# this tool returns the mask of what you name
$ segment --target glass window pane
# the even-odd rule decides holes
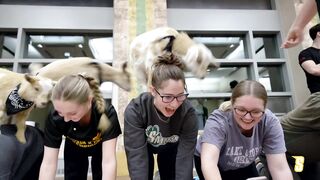
[[[8,70],[12,71],[13,69],[13,64],[11,63],[0,63],[0,68],[8,69]]]
[[[29,35],[29,40],[27,49],[26,58],[60,58],[83,57],[89,57],[97,59],[109,60],[112,61],[113,57],[113,38],[109,35],[103,35],[99,36],[91,35]]]
[[[278,116],[279,116],[283,115],[287,113],[292,109],[291,102],[289,97],[268,97],[268,99],[267,108],[268,108],[274,113]]]
[[[213,110],[218,109],[219,105],[225,100],[222,98],[207,98],[203,97],[205,98],[188,98],[191,102],[196,111],[198,119],[199,130],[202,130],[209,115],[211,114]]]
[[[191,35],[189,36],[193,36],[193,39],[197,42],[199,42],[205,44],[212,52],[215,57],[219,59],[243,59],[248,58],[247,52],[248,52],[246,47],[244,44],[244,37],[240,36],[206,36],[206,37],[195,35],[196,36]]]
[[[6,59],[10,59],[14,58],[16,49],[17,37],[17,35],[16,34],[0,33],[0,58]]]
[[[227,0],[229,1],[223,0],[167,0],[167,4],[168,8],[187,8],[200,9],[204,8],[205,9],[272,9],[272,5],[270,0],[253,0],[255,1],[249,0]]]
[[[216,70],[212,71],[212,70],[208,72],[208,74],[205,79],[200,79],[196,78],[190,73],[186,73],[186,81],[188,89],[189,92],[194,94],[209,93],[224,93],[231,92],[231,91],[229,83],[234,80],[240,81],[248,79],[253,79],[250,77],[252,77],[250,73],[249,66],[231,66],[221,65],[221,67]]]
[[[276,35],[264,35],[254,34],[254,45],[255,57],[259,59],[274,58],[280,58],[279,47],[278,42],[277,44],[277,39]]]
[[[282,92],[286,91],[285,84],[283,76],[282,67],[282,65],[258,65],[259,75],[259,82],[263,84],[265,87],[267,91],[276,92]]]

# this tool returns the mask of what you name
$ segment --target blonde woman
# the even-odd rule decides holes
[[[45,129],[44,156],[40,171],[40,180],[54,180],[57,168],[58,154],[63,135],[66,136],[64,154],[65,180],[87,180],[88,164],[88,157],[92,156],[91,163],[93,180],[116,180],[116,146],[117,138],[121,132],[116,112],[112,105],[107,107],[99,89],[99,84],[92,78],[79,75],[70,75],[64,77],[58,81],[53,90],[52,95],[52,100],[54,108],[51,113],[46,123]]]

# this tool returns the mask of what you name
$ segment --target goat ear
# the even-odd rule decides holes
[[[129,66],[128,62],[124,62],[122,65],[122,71],[129,74],[129,75],[132,74],[132,70]]]
[[[122,65],[123,72],[124,70],[125,72],[128,66],[128,62],[124,62]]]
[[[28,74],[25,74],[25,79],[32,84],[36,82],[37,80],[32,76]]]

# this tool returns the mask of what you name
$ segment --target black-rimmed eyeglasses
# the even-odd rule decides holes
[[[167,95],[161,95],[158,91],[158,90],[154,88],[157,93],[162,99],[163,102],[166,103],[171,103],[175,98],[178,102],[182,102],[186,99],[189,94],[189,93],[182,94],[177,96]]]
[[[251,111],[246,111],[248,110],[238,108],[234,108],[236,114],[237,114],[242,117],[243,117],[245,116],[249,113],[252,118],[260,118],[264,113],[264,111],[255,110]]]

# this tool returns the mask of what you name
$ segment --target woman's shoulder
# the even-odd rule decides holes
[[[153,96],[148,92],[144,92],[137,97],[131,100],[127,106],[125,111],[132,110],[132,109],[140,111],[144,111],[148,109],[153,102]]]
[[[211,114],[210,114],[208,118],[207,123],[217,125],[215,126],[225,127],[232,124],[231,122],[232,120],[232,112],[231,110],[223,111],[219,109],[214,109],[216,110],[213,110]]]
[[[264,113],[265,115],[265,120],[268,121],[279,121],[279,119],[270,109],[266,109]]]
[[[267,109],[266,109],[264,113],[264,115],[261,121],[259,122],[260,126],[268,129],[275,126],[276,125],[280,124],[280,120],[279,119],[271,110]]]

